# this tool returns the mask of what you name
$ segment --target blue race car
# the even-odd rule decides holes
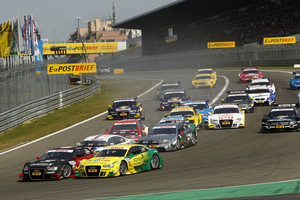
[[[300,72],[294,72],[293,71],[294,77],[290,79],[290,89],[298,89],[300,85]]]
[[[196,111],[201,114],[202,114],[202,117],[203,123],[207,123],[207,121],[209,114],[213,112],[213,107],[208,104],[208,100],[204,101],[206,100],[196,100],[192,101],[188,101],[183,103],[183,106],[191,106],[195,107]]]

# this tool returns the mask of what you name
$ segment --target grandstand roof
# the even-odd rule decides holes
[[[117,23],[112,27],[117,28],[141,29],[150,28],[154,28],[161,27],[165,25],[169,25],[169,22],[172,21],[178,23],[188,23],[194,22],[222,14],[228,13],[232,11],[247,7],[248,6],[258,4],[262,4],[265,2],[270,2],[267,0],[248,0],[244,1],[236,0],[211,0],[207,1],[193,0],[178,0],[178,1],[171,3],[153,10],[147,12]]]

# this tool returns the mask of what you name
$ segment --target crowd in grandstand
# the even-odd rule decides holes
[[[237,46],[241,46],[250,43],[261,43],[263,37],[277,37],[293,35],[300,33],[300,9],[299,0],[274,0],[258,5],[241,9],[216,18],[206,19],[196,24],[199,30],[194,36],[186,36],[184,40],[178,36],[179,40],[174,42],[157,45],[153,50],[146,54],[158,54],[171,53],[183,51],[199,50],[207,48],[207,42],[214,42],[235,41]]]

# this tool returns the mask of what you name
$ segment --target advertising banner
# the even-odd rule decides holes
[[[82,73],[96,73],[97,71],[96,67],[96,63],[74,63],[70,64],[64,63],[62,64],[48,64],[47,67],[47,74],[78,74],[78,75]]]
[[[118,51],[118,42],[107,42],[109,43],[103,42],[99,42],[101,43],[84,43],[84,47],[82,43],[70,43],[50,44],[44,44],[43,47],[43,54],[46,55],[55,55],[55,51],[51,51],[51,47],[61,47],[66,49],[66,54],[85,54],[85,52],[84,48],[86,49],[87,53],[97,54],[100,53],[104,54],[107,53],[114,53]]]
[[[235,46],[235,41],[228,41],[226,42],[208,42],[207,44],[207,48],[234,48]]]
[[[273,38],[265,38],[263,39],[264,43],[264,45],[280,44],[287,44],[296,43],[296,37],[275,37]]]

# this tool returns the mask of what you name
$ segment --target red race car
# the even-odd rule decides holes
[[[259,72],[257,68],[242,68],[243,72],[238,75],[239,77],[239,82],[243,82],[250,81],[253,79],[256,79],[263,78],[263,74],[260,72]]]
[[[128,119],[126,120],[116,121],[112,126],[110,129],[106,129],[106,130],[107,131],[102,134],[107,134],[120,135],[127,138],[136,140],[137,141],[139,137],[144,136],[146,136],[148,133],[148,127],[143,124],[140,119]]]
[[[74,173],[78,168],[82,159],[89,159],[93,157],[92,152],[90,149],[83,147],[59,147],[61,148],[56,148],[48,150],[42,157],[37,157],[37,160],[33,162],[27,162],[24,166],[20,175],[19,173],[19,181],[30,181],[51,180],[62,179],[72,177],[74,177]]]

